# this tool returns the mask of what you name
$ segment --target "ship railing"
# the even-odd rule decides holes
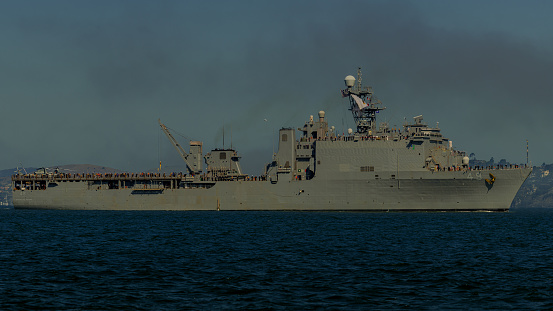
[[[188,177],[188,175],[176,174],[172,174],[168,175],[164,174],[140,174],[136,174],[106,175],[78,174],[52,175],[54,176],[29,174],[25,175],[12,175],[12,180],[32,181],[33,180],[60,181],[93,181],[98,180],[107,181],[130,180],[179,180]]]
[[[460,166],[432,166],[428,167],[429,170],[436,171],[472,171],[495,170],[513,170],[517,169],[528,168],[528,165],[521,165],[511,164],[509,165],[505,165],[483,166],[472,166],[468,167]]]
[[[510,164],[508,165],[501,165],[485,166],[481,166],[479,165],[470,167],[469,169],[472,170],[502,170],[515,169],[528,168],[528,166],[524,164],[519,165],[515,164]]]

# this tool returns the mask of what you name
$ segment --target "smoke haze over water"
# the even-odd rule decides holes
[[[340,130],[354,125],[339,92],[344,77],[362,67],[364,84],[372,85],[376,94],[388,109],[378,115],[392,125],[401,125],[404,119],[421,114],[430,126],[438,122],[444,133],[460,149],[475,154],[479,159],[504,158],[512,162],[525,162],[527,138],[534,164],[551,163],[553,147],[550,143],[553,85],[553,23],[545,12],[552,12],[551,2],[472,1],[445,5],[440,1],[414,2],[356,1],[256,3],[250,2],[190,3],[186,2],[110,1],[79,2],[69,1],[16,1],[0,3],[0,34],[3,44],[0,54],[0,148],[0,167],[15,167],[20,162],[28,166],[45,166],[73,163],[91,163],[129,170],[140,170],[157,167],[160,156],[169,165],[181,165],[181,160],[166,140],[160,153],[157,119],[187,136],[204,142],[204,153],[222,145],[221,131],[225,127],[225,145],[230,147],[230,129],[234,146],[243,156],[243,165],[248,173],[257,174],[270,159],[276,132],[282,127],[301,127],[310,116],[325,109],[329,123]]]

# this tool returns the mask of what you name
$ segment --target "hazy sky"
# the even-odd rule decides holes
[[[157,120],[192,139],[204,141],[204,152],[223,145],[222,132],[225,127],[225,147],[230,147],[230,141],[243,157],[243,166],[249,174],[261,174],[263,164],[270,160],[276,132],[280,127],[301,127],[310,116],[325,109],[329,123],[342,132],[354,126],[346,101],[339,94],[345,76],[363,67],[363,81],[371,86],[386,108],[378,117],[394,126],[421,113],[428,124],[438,124],[457,149],[475,153],[478,159],[502,158],[519,163],[526,161],[526,138],[530,143],[530,159],[536,164],[553,162],[553,1],[151,1],[57,1],[21,1],[0,1],[0,169],[18,166],[51,166],[67,164],[94,164],[134,171],[156,168],[160,159],[168,166],[182,166],[182,161],[160,131]],[[188,146],[187,138],[175,135],[182,145]]]

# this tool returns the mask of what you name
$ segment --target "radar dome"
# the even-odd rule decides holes
[[[356,79],[351,75],[349,75],[345,77],[345,83],[348,88],[350,88],[354,86],[355,82]]]
[[[465,156],[464,158],[463,156],[462,162],[463,160],[463,165],[469,165],[469,159],[470,161],[469,157]]]

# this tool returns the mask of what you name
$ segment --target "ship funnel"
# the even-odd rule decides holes
[[[345,83],[348,88],[352,88],[354,86],[355,82],[356,79],[351,75],[349,75],[345,77]]]

